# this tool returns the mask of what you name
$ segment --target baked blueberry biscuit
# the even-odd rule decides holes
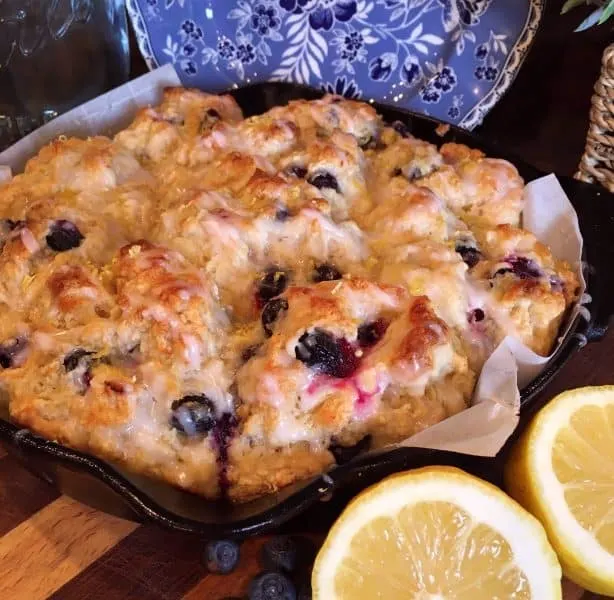
[[[332,459],[326,452],[330,445],[352,446],[368,435],[375,447],[398,441],[464,408],[468,403],[473,388],[474,376],[456,338],[448,326],[436,316],[426,297],[409,297],[401,288],[382,286],[358,278],[320,283],[303,287],[291,287],[265,305],[261,318],[266,340],[237,373],[239,437],[231,442],[229,474],[230,495],[243,498],[274,489],[286,483],[287,471],[281,468],[274,479],[269,476],[259,478],[257,473],[267,473],[266,463],[270,459],[272,467],[280,462],[280,452],[292,465],[295,450],[302,458],[306,444],[313,447],[311,462],[300,458],[300,468],[305,475],[318,473],[323,461]],[[244,463],[260,462],[264,468],[250,473],[243,472]]]
[[[578,290],[573,268],[559,261],[529,233],[520,229],[524,185],[513,165],[454,143],[438,147],[413,137],[402,122],[385,125],[370,105],[329,95],[314,101],[300,100],[245,119],[233,98],[179,88],[165,90],[161,105],[139,111],[132,124],[113,138],[59,139],[42,149],[21,174],[0,184],[0,385],[8,394],[12,419],[40,434],[204,496],[242,502],[317,475],[363,451],[398,442],[468,407],[482,364],[505,334],[516,336],[536,352],[547,355]]]

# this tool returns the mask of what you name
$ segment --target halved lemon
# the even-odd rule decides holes
[[[474,600],[515,599],[549,600],[561,598],[561,569],[540,523],[497,488],[457,469],[445,467],[429,467],[392,476],[363,492],[349,504],[329,533],[316,560],[312,576],[313,598],[317,600]]]
[[[569,579],[589,590],[601,594],[614,595],[614,386],[582,388],[565,392],[556,397],[537,414],[513,449],[506,466],[505,481],[510,494],[541,521]]]

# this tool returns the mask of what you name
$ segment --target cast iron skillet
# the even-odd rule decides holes
[[[154,522],[171,529],[199,534],[206,537],[223,536],[243,536],[276,527],[305,510],[319,500],[335,496],[344,488],[358,489],[393,472],[426,464],[462,464],[466,457],[457,454],[416,448],[406,448],[358,458],[308,482],[298,483],[278,493],[241,506],[209,501],[149,479],[132,475],[90,456],[41,438],[10,423],[6,412],[0,415],[0,442],[28,468],[64,493],[98,509],[133,520]],[[562,177],[560,181],[577,211],[585,244],[587,290],[592,297],[589,320],[579,316],[559,349],[540,376],[521,391],[521,407],[525,411],[545,401],[542,391],[551,379],[562,369],[569,358],[588,341],[599,340],[605,335],[614,306],[614,196],[597,187]],[[527,182],[543,175],[539,171],[472,134],[452,127],[442,138],[435,133],[436,121],[401,110],[375,105],[388,122],[400,120],[407,124],[414,135],[439,145],[447,141],[455,141],[484,150],[488,156],[506,158],[515,164]],[[320,91],[284,83],[265,83],[247,87],[231,92],[247,116],[264,112],[272,107],[299,98],[314,99],[322,95]]]

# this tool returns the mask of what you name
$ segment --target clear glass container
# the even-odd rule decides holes
[[[53,117],[126,81],[129,73],[129,44],[124,0],[0,0],[0,149],[4,148]]]

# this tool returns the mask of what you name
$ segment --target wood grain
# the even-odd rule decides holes
[[[31,473],[9,456],[4,456],[0,461],[0,536],[2,536],[54,500],[60,495],[56,490]]]
[[[54,501],[0,538],[0,598],[14,598],[32,600],[43,600],[68,581],[74,577],[135,529],[138,525],[96,511],[63,496]]]

